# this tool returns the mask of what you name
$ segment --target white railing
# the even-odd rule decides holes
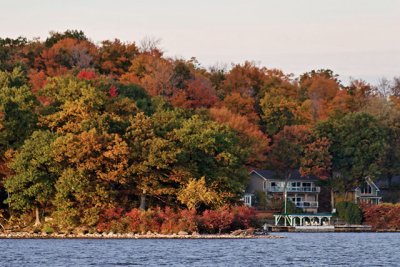
[[[316,201],[302,201],[300,202],[295,202],[295,206],[299,208],[318,208],[318,202]]]
[[[370,192],[372,193],[362,192],[358,190],[356,190],[356,196],[377,196],[377,192],[375,191]]]
[[[292,187],[288,186],[287,188],[287,192],[314,192],[319,193],[320,191],[320,187]],[[284,191],[284,187],[276,186],[272,186],[267,188],[267,191],[272,192],[282,192]]]

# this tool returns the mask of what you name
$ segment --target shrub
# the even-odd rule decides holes
[[[180,229],[180,231],[185,231],[189,233],[197,232],[198,230],[198,224],[199,219],[197,215],[195,210],[191,210],[185,209],[179,211],[178,229]]]
[[[216,210],[205,210],[201,218],[202,225],[205,231],[209,233],[218,233],[220,234],[230,228],[234,218],[234,216],[228,206],[224,206]]]
[[[173,208],[166,207],[164,210],[159,212],[159,216],[162,222],[161,225],[160,230],[162,234],[169,234],[176,233],[180,231],[178,224],[179,218],[179,214],[172,209]]]
[[[299,214],[303,213],[303,210],[299,208],[296,207],[295,202],[294,204],[291,200],[287,199],[286,209],[286,213],[291,214]],[[285,205],[284,201],[282,201],[281,208],[281,213],[283,214],[285,211],[284,205]]]
[[[121,208],[109,208],[111,209],[107,209],[100,215],[100,219],[97,227],[98,231],[103,232],[107,232],[111,231],[116,232],[125,232],[127,227],[127,224],[125,220],[123,220],[123,209]]]
[[[336,208],[338,217],[344,220],[348,223],[351,224],[360,224],[362,220],[362,212],[360,208],[356,203],[351,202],[343,201],[345,202],[341,202],[337,203]]]
[[[158,233],[167,234],[177,233],[180,231],[193,232],[198,231],[198,218],[195,210],[189,210],[185,209],[176,211],[168,207],[163,210],[159,208],[152,210],[142,211],[138,209],[134,209],[129,212],[125,214],[127,225],[127,230],[136,233],[145,233],[149,231]]]
[[[267,196],[265,192],[261,191],[257,191],[255,192],[256,206],[257,208],[262,210],[266,210],[268,205]]]
[[[144,211],[137,209],[133,209],[125,214],[122,208],[116,208],[108,209],[101,213],[100,217],[100,221],[97,227],[97,231],[106,232],[110,231],[117,232],[121,232],[146,233],[150,231],[154,233],[171,234],[183,231],[190,233],[201,231],[203,233],[217,233],[228,232],[229,230],[244,229],[255,226],[257,222],[254,209],[244,206],[239,206],[233,207],[225,206],[215,210],[206,210],[202,215],[198,215],[195,210],[184,209],[180,210],[175,210],[168,207],[164,209],[157,208]]]
[[[362,208],[365,223],[372,226],[375,229],[400,229],[400,204],[394,204],[384,203],[377,205],[363,205]]]
[[[43,229],[41,230],[47,234],[51,234],[55,232],[53,228],[52,227],[48,225],[44,225]]]
[[[149,210],[143,211],[140,212],[140,219],[139,232],[143,234],[148,233],[146,232],[150,231],[154,233],[160,233],[161,226],[162,222],[162,218],[160,216],[160,211],[159,209],[155,210]]]
[[[257,226],[257,220],[255,212],[255,210],[246,206],[236,206],[231,208],[231,212],[232,212],[234,216],[233,221],[231,226],[232,230],[237,229],[246,229],[248,228]]]
[[[141,211],[138,209],[132,209],[130,212],[126,213],[126,216],[128,224],[128,230],[135,233],[138,233],[140,230],[141,218],[140,220],[141,215]]]

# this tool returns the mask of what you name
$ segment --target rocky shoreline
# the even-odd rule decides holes
[[[200,234],[196,233],[190,234],[185,233],[173,234],[168,234],[148,233],[144,234],[124,233],[82,233],[78,234],[72,233],[51,233],[51,234],[43,232],[38,233],[20,232],[0,232],[0,239],[248,239],[263,238],[270,239],[285,238],[280,236],[266,235],[257,235],[244,233],[218,234]]]

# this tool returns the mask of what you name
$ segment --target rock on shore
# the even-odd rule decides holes
[[[268,235],[262,236],[258,236],[240,233],[239,235],[238,232],[230,234],[200,234],[196,233],[190,234],[182,231],[177,234],[163,234],[153,233],[149,232],[145,234],[123,233],[81,233],[77,234],[67,233],[56,233],[48,234],[43,232],[39,233],[17,232],[0,232],[0,239],[25,239],[34,238],[38,239],[42,238],[67,239],[135,239],[238,239],[261,238],[281,238],[283,237]]]

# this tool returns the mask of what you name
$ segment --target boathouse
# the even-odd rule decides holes
[[[296,227],[297,226],[327,226],[331,225],[332,214],[327,213],[327,214],[320,213],[318,214],[280,214],[274,215],[275,221],[275,226],[281,225],[288,226]]]

